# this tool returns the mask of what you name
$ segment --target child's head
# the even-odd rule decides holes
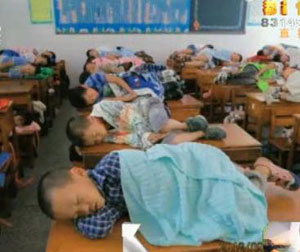
[[[290,59],[288,55],[284,54],[276,54],[275,56],[274,54],[273,61],[278,62],[282,62],[280,63],[286,64],[288,63]]]
[[[103,142],[104,137],[107,135],[107,131],[105,127],[102,122],[98,119],[94,117],[90,117],[78,116],[70,119],[67,124],[66,129],[66,133],[68,138],[72,143],[72,144],[80,147],[87,146],[92,146]]]
[[[100,56],[99,52],[95,49],[89,49],[88,51],[87,49],[86,55],[88,58],[91,57],[99,58]]]
[[[14,111],[14,119],[15,125],[19,127],[26,126],[30,125],[33,121],[33,114],[27,111],[28,110],[20,109],[22,110],[18,110]]]
[[[52,51],[47,50],[45,51],[40,55],[44,56],[48,56],[49,57],[52,64],[55,65],[56,61],[56,54]]]
[[[231,61],[234,62],[241,62],[243,59],[242,55],[238,53],[235,53],[235,52],[231,54]]]
[[[41,71],[41,70],[40,66],[37,66],[33,64],[26,64],[20,67],[20,69],[21,73],[26,76],[31,75],[35,75],[40,73]]]
[[[95,63],[90,59],[88,60],[87,60],[83,68],[84,71],[89,73],[91,74],[96,72],[97,71],[97,67]]]
[[[88,175],[87,171],[81,168],[75,167],[69,170],[65,169],[55,170],[44,174],[40,180],[38,186],[38,202],[41,209],[47,216],[53,219],[74,219],[92,214],[102,208],[105,204],[105,200],[93,182]]]
[[[35,57],[34,63],[35,65],[46,66],[50,66],[51,64],[51,62],[50,57],[49,57],[45,55],[43,56],[44,55],[39,55]]]
[[[79,108],[85,108],[94,104],[95,104],[99,96],[99,93],[94,89],[84,85],[70,89],[69,92],[69,98],[70,102],[74,107]]]

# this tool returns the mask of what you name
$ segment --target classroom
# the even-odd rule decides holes
[[[0,0],[0,252],[119,252],[266,251],[300,252],[300,0],[96,0]]]

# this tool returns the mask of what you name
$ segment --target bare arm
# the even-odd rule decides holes
[[[126,90],[129,94],[133,94],[135,93],[134,90],[132,90],[126,82],[122,79],[113,75],[107,75],[105,76],[107,81],[113,83],[114,83],[119,86]]]

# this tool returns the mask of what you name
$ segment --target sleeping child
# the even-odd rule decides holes
[[[161,71],[166,69],[164,66],[154,65],[148,65],[147,64],[128,72],[120,74],[119,77],[112,75],[98,72],[93,74],[86,80],[84,85],[76,87],[70,90],[69,91],[69,98],[72,105],[77,108],[84,108],[92,105],[106,97],[110,97],[109,99],[111,100],[128,102],[133,100],[138,96],[148,96],[158,98],[162,100],[164,99],[164,88],[160,78],[161,78]]]
[[[277,166],[265,158],[259,158],[254,165],[254,170],[244,170],[235,164],[220,150],[211,146],[194,143],[186,143],[178,145],[157,145],[146,151],[132,150],[114,151],[107,155],[91,170],[86,170],[76,167],[51,171],[43,175],[39,182],[37,193],[40,208],[47,216],[53,219],[72,220],[76,229],[84,236],[91,239],[103,238],[109,236],[117,220],[129,213],[131,223],[141,224],[140,231],[145,238],[150,244],[160,246],[185,245],[198,246],[202,243],[218,240],[234,243],[263,243],[263,233],[268,224],[267,209],[267,201],[264,192],[267,180],[287,190],[298,190],[300,178],[293,173]]]
[[[0,66],[0,79],[1,77],[10,78],[22,78],[26,76],[33,76],[38,74],[41,72],[41,68],[38,66],[31,64],[26,64],[24,65],[7,68],[2,68],[1,63]]]
[[[67,135],[72,144],[78,146],[91,146],[105,142],[123,144],[128,144],[136,148],[146,149],[159,142],[175,144],[188,141],[193,141],[200,138],[215,139],[222,139],[226,137],[226,133],[223,129],[216,127],[209,127],[206,119],[202,116],[197,116],[186,120],[186,122],[180,122],[169,118],[168,114],[163,103],[159,99],[140,97],[131,103],[126,103],[119,101],[114,101],[104,100],[93,106],[93,111],[89,117],[80,116],[70,119],[67,125],[66,130]]]
[[[300,71],[296,69],[288,67],[283,71],[283,76],[285,81],[284,84],[278,87],[271,87],[269,93],[271,93],[273,99],[276,100],[280,99],[289,101],[294,102],[300,102]]]
[[[190,58],[192,60],[185,63],[185,67],[194,68],[214,68],[219,65],[226,66],[235,65],[239,65],[242,61],[243,58],[241,54],[224,49],[216,48],[212,48],[206,47],[200,51],[196,56]]]
[[[229,68],[229,72],[227,69],[221,71],[216,78],[215,82],[219,84],[242,85],[255,85],[259,79],[263,79],[269,81],[273,80],[277,80],[282,82],[281,74],[284,67],[282,63],[274,62],[269,63],[265,63],[251,62],[253,63],[248,63],[240,69],[235,69],[233,70]]]

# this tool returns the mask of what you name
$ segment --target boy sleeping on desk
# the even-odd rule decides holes
[[[73,221],[77,230],[86,237],[93,239],[106,237],[110,234],[116,221],[129,212],[131,222],[141,224],[141,232],[148,242],[154,245],[164,246],[179,245],[190,245],[197,246],[204,242],[219,240],[230,242],[262,242],[264,229],[268,223],[267,214],[267,204],[264,192],[266,181],[274,182],[278,185],[288,190],[298,190],[300,178],[294,174],[275,165],[270,161],[264,158],[259,158],[254,165],[254,170],[241,170],[220,150],[211,146],[194,143],[186,143],[178,145],[157,145],[145,152],[137,150],[126,150],[113,152],[104,157],[94,169],[88,171],[75,167],[69,170],[57,170],[46,173],[41,179],[38,186],[38,199],[41,210],[52,219],[69,219]]]
[[[99,102],[104,99],[127,102],[133,101],[138,96],[148,96],[157,98],[163,101],[164,97],[164,88],[162,80],[162,71],[166,69],[164,66],[156,65],[148,65],[146,64],[131,71],[122,73],[117,76],[100,72],[93,73],[84,81],[84,85],[79,86],[69,90],[69,99],[72,105],[77,108],[85,108]]]
[[[132,103],[127,103],[120,101],[104,100],[93,106],[93,110],[90,116],[86,117],[82,116],[78,116],[69,120],[66,130],[67,135],[72,144],[79,147],[95,145],[103,142],[123,144],[128,144],[137,148],[146,149],[159,142],[174,144],[190,141],[194,141],[200,138],[212,139],[216,139],[220,140],[226,137],[226,133],[222,128],[216,127],[209,127],[206,120],[203,116],[199,116],[188,118],[184,123],[170,118],[163,103],[157,98],[138,97]]]

